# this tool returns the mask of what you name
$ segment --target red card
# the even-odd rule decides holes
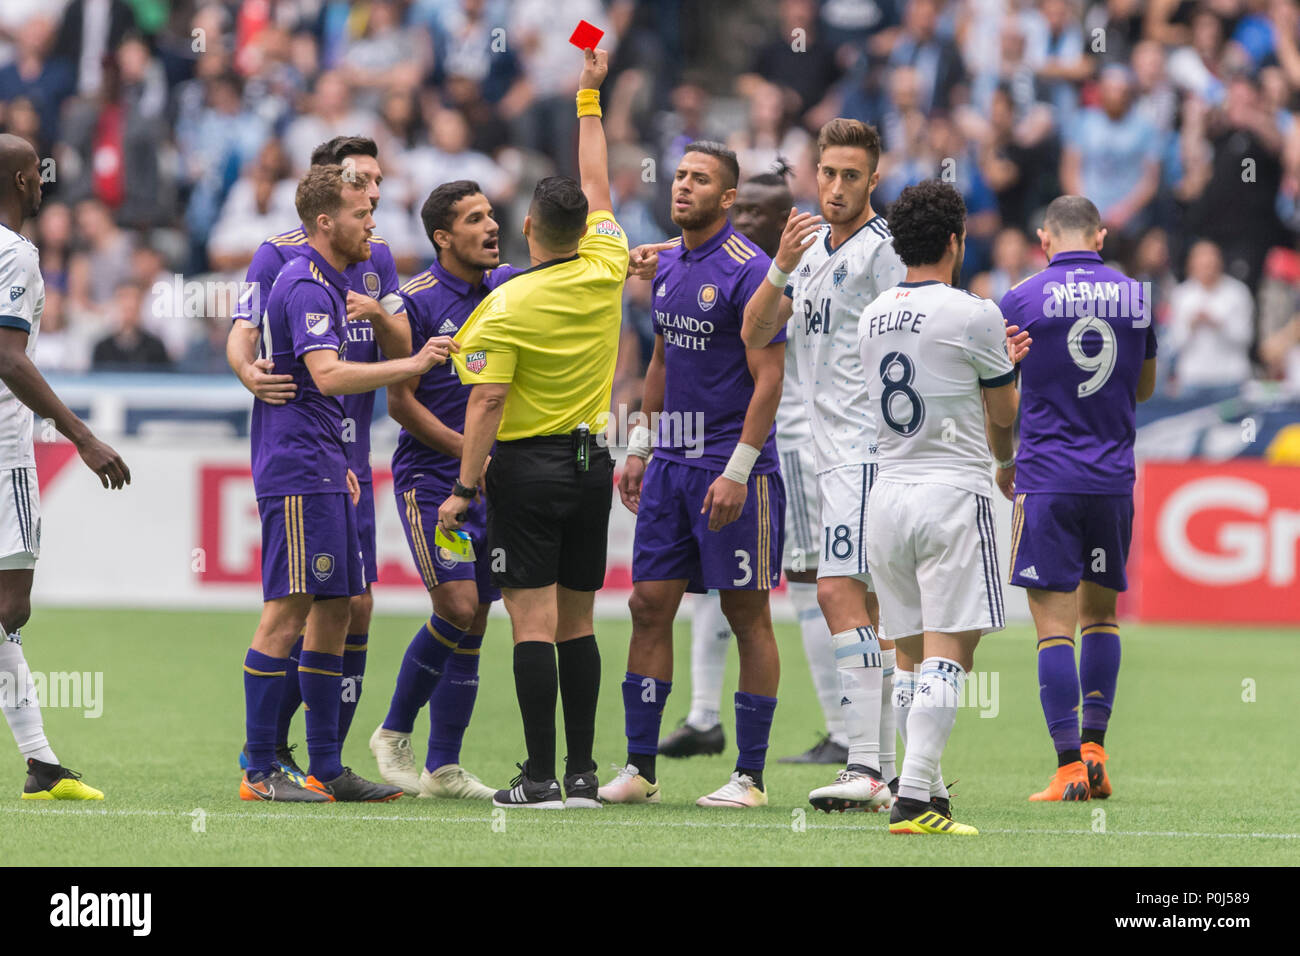
[[[603,36],[604,32],[584,19],[580,21],[570,38],[569,42],[580,49],[590,49],[595,50]]]

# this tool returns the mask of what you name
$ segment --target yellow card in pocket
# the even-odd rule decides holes
[[[447,533],[440,525],[435,532],[435,544],[439,550],[439,557],[458,563],[473,562],[476,558],[472,540],[465,532],[458,530]]]

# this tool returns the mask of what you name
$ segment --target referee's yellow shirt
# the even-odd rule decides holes
[[[627,238],[608,210],[590,214],[575,257],[549,262],[515,275],[491,292],[467,319],[455,337],[462,349],[452,357],[462,384],[511,383],[497,437],[503,441],[569,432],[585,422],[594,434],[602,430],[608,414],[620,334],[623,290],[629,258]]]

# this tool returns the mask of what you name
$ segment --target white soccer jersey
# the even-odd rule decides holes
[[[45,301],[45,290],[36,247],[24,237],[0,224],[0,327],[17,328],[29,333],[25,351],[29,358],[33,355]],[[34,467],[33,430],[33,412],[17,399],[7,386],[0,382],[0,468]]]
[[[825,225],[810,242],[793,274],[787,291],[793,302],[789,341],[797,360],[797,369],[809,415],[819,474],[841,466],[867,463],[875,460],[876,425],[874,411],[864,399],[864,381],[857,344],[857,321],[864,308],[878,296],[902,280],[907,270],[892,247],[892,239],[884,218],[876,215],[836,248],[830,250],[830,225]]]
[[[776,441],[780,451],[806,444],[811,441],[811,429],[798,374],[797,359],[794,348],[787,347],[785,354],[785,367],[782,394],[775,417]],[[793,334],[793,321],[787,324],[787,337]]]
[[[948,484],[984,496],[991,495],[991,459],[987,443],[981,387],[994,387],[1014,381],[1014,371],[1007,352],[1005,320],[994,303],[937,281],[917,283],[903,283],[879,296],[863,313],[859,324],[860,358],[866,375],[867,397],[879,420],[878,447],[878,481]]]

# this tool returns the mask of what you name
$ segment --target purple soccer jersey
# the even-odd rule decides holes
[[[767,274],[771,259],[726,223],[717,234],[695,249],[686,250],[682,244],[661,252],[653,285],[654,332],[663,336],[665,353],[665,393],[655,457],[718,472],[723,471],[739,440],[754,387],[740,333],[744,307]],[[779,469],[773,425],[752,473],[769,474]],[[772,340],[785,342],[784,328]],[[702,422],[702,435],[695,422]]]
[[[351,344],[345,340],[345,298],[349,281],[312,248],[285,265],[272,288],[261,325],[264,351],[273,361],[273,374],[290,374],[297,389],[293,399],[282,405],[270,405],[255,398],[251,422],[252,472],[257,497],[333,493],[346,493],[346,473],[348,466],[344,436],[344,408],[339,398],[321,394],[303,361],[308,352],[330,348],[346,359]]]
[[[304,228],[300,227],[267,239],[258,247],[247,271],[243,295],[232,319],[241,319],[260,327],[276,277],[286,263],[295,257],[305,255],[309,248]],[[348,289],[381,301],[389,313],[398,313],[398,276],[391,250],[384,240],[371,236],[371,258],[349,266],[343,273],[347,280],[344,298]],[[347,452],[348,464],[361,483],[371,482],[370,451],[370,430],[376,394],[372,392],[343,396],[344,417],[355,424],[348,432]],[[367,319],[346,323],[349,361],[372,362],[381,359],[371,324]]]
[[[1097,252],[1072,251],[1056,254],[1047,268],[1007,291],[1000,306],[1008,325],[1017,325],[1031,334],[1034,345],[1021,363],[1020,444],[1016,459],[1016,491],[1104,495],[1131,495],[1135,477],[1134,453],[1136,388],[1144,360],[1156,355],[1156,337],[1140,284],[1104,264]]]
[[[521,270],[504,264],[486,272],[482,283],[475,287],[446,271],[436,260],[430,268],[414,277],[401,288],[400,293],[410,323],[413,353],[418,352],[430,338],[440,335],[454,336],[469,316],[490,291]],[[460,460],[440,453],[421,442],[402,428],[392,460],[394,490],[400,494],[417,485],[432,481],[437,487],[450,489],[459,476]],[[416,399],[450,429],[463,433],[467,400],[472,386],[461,384],[453,363],[433,368],[421,377],[415,391]]]

